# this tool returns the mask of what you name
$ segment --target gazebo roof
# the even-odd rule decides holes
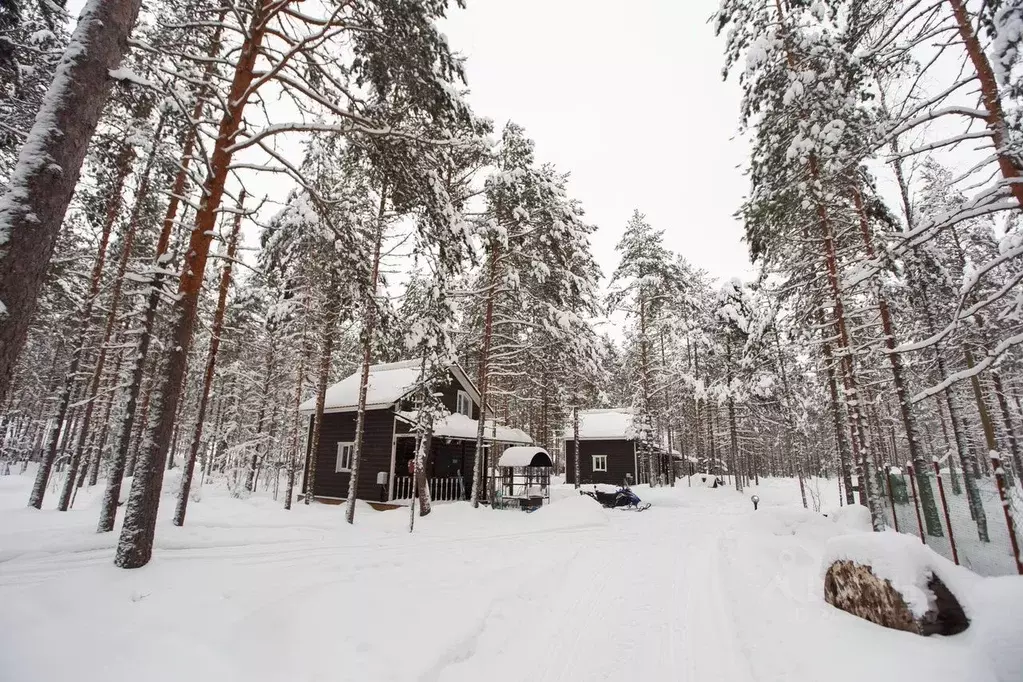
[[[498,467],[553,467],[552,461],[549,455],[545,449],[533,446],[513,446],[506,449],[501,455],[498,461]]]

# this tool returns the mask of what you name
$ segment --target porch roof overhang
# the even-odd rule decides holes
[[[497,467],[540,467],[549,468],[553,467],[553,463],[549,455],[545,449],[533,446],[513,446],[506,449],[501,455],[497,463]]]
[[[434,422],[432,436],[455,440],[476,440],[480,422],[460,413],[454,413]],[[533,442],[531,436],[524,431],[495,424],[492,420],[487,420],[484,425],[484,441],[491,443],[504,443],[529,444]],[[417,421],[417,413],[413,411],[401,411],[395,413],[397,418],[414,425]]]

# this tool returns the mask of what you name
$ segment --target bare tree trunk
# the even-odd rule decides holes
[[[295,480],[295,466],[301,441],[302,420],[299,408],[302,401],[302,393],[304,388],[307,359],[307,324],[309,312],[308,301],[308,296],[305,296],[303,307],[303,322],[301,342],[301,351],[293,402],[294,417],[292,443],[289,451],[287,465],[287,480],[284,506],[285,510],[291,510]]]
[[[855,503],[852,487],[850,464],[851,456],[849,445],[848,434],[843,426],[846,421],[843,415],[836,382],[830,343],[826,342],[823,345],[825,360],[825,366],[831,402],[831,409],[833,424],[835,431],[836,447],[838,451],[840,471],[840,476],[844,490],[845,504],[850,505]]]
[[[1006,183],[1009,191],[1023,209],[1023,179],[1007,145],[1006,124],[995,74],[975,32],[963,0],[948,0],[955,18],[960,35],[965,45],[968,56],[974,67],[980,85],[981,99],[988,114],[986,118],[987,126],[991,132],[1000,172]]]
[[[203,447],[202,475],[200,485],[204,483],[206,477],[211,476],[216,458],[219,451],[219,442],[222,428],[226,398],[226,394],[230,385],[227,381],[222,381],[219,390],[214,386],[212,390],[216,400],[215,416],[213,420],[213,429],[207,439],[209,444]],[[213,381],[216,382],[216,376]]]
[[[864,492],[871,515],[874,531],[884,530],[884,518],[882,505],[876,491],[873,476],[874,465],[869,447],[864,420],[860,407],[860,399],[853,358],[853,348],[847,328],[847,323],[838,272],[837,256],[832,225],[825,206],[818,201],[817,212],[822,234],[823,254],[833,301],[835,322],[839,338],[847,404],[851,421],[855,428],[855,436],[852,440],[855,454],[858,439],[863,472],[859,486]],[[810,176],[815,179],[819,178],[816,157],[811,157],[809,164]]]
[[[663,386],[664,408],[665,415],[667,422],[667,465],[669,482],[671,487],[675,487],[676,478],[675,471],[674,448],[672,422],[671,418],[672,410],[670,399],[670,395],[667,381],[665,381]],[[664,336],[664,329],[662,328],[660,336],[662,371],[667,365]]]
[[[1023,476],[1023,462],[1021,458],[1019,442],[1012,419],[1001,378],[999,370],[992,370],[990,374],[1002,421],[1012,460],[1012,464],[1017,477]]]
[[[183,389],[183,380],[194,329],[196,313],[211,241],[233,153],[232,145],[240,127],[254,77],[254,69],[271,10],[278,11],[288,3],[264,0],[255,5],[248,30],[238,52],[236,68],[210,161],[210,171],[204,183],[201,202],[197,211],[179,282],[177,311],[169,346],[171,350],[165,374],[158,392],[159,404],[156,421],[151,429],[138,462],[115,560],[116,565],[123,568],[136,568],[147,564],[151,556],[168,442],[174,429],[176,413]]]
[[[384,182],[381,191],[374,238],[374,251],[369,289],[364,299],[364,317],[362,335],[363,356],[361,370],[356,428],[345,517],[348,524],[353,524],[357,499],[361,457],[365,428],[365,413],[369,376],[377,317],[376,312],[376,297],[379,274],[379,266],[388,188]]]
[[[101,379],[105,366],[108,348],[118,317],[118,313],[125,275],[133,250],[143,203],[148,198],[150,180],[165,121],[165,113],[161,113],[154,131],[152,145],[146,159],[138,184],[128,223],[124,231],[121,252],[114,278],[108,305],[107,317],[103,335],[93,373],[88,390],[88,396],[82,419],[82,427],[77,444],[72,454],[69,466],[69,475],[66,479],[58,507],[59,511],[66,511],[70,505],[71,489],[71,482],[79,467],[94,410]]]
[[[419,507],[419,516],[425,516],[431,513],[432,509],[431,495],[426,474],[427,466],[432,448],[433,426],[432,415],[428,421],[426,431],[421,443],[421,447],[417,449],[416,457],[417,461],[414,466]]]
[[[486,465],[484,461],[484,439],[485,423],[487,414],[489,370],[488,364],[493,332],[493,316],[499,265],[499,249],[495,244],[490,259],[490,268],[487,298],[482,344],[480,355],[478,373],[478,387],[481,397],[480,401],[471,496],[471,503],[474,509],[479,507],[479,501],[480,489],[483,484],[484,469]]]
[[[91,275],[89,288],[83,300],[69,363],[62,390],[58,397],[53,429],[48,438],[43,460],[40,464],[28,505],[40,509],[50,473],[58,448],[58,436],[67,417],[71,394],[75,384],[91,326],[92,312],[99,294],[110,235],[121,204],[122,188],[131,168],[133,152],[126,144],[121,150],[115,163],[115,179],[108,195],[104,220]],[[66,510],[66,503],[62,501],[62,505]]]
[[[946,453],[949,454],[949,471],[953,494],[958,495],[963,494],[960,477],[954,465],[954,458],[950,457],[953,448],[957,446],[949,435],[945,414],[945,403],[940,395],[934,395],[938,413],[938,417],[941,427]]]
[[[640,318],[640,369],[641,375],[643,422],[644,436],[641,442],[645,451],[645,465],[647,469],[651,487],[656,486],[652,450],[653,436],[651,432],[653,424],[652,417],[650,379],[651,374],[647,331],[647,303],[646,298],[641,290],[639,294]]]
[[[927,466],[921,447],[916,417],[906,385],[906,380],[901,356],[895,352],[897,344],[889,307],[880,286],[876,285],[876,297],[884,335],[884,343],[889,362],[903,425],[907,440],[910,458],[912,462],[927,532],[931,537],[940,537],[944,535],[935,497],[927,471]],[[872,237],[861,194],[858,188],[853,187],[852,193],[859,220],[860,232],[868,257],[873,260],[877,255],[872,242]]]
[[[268,449],[269,443],[264,447],[261,441],[264,430],[266,414],[269,400],[270,387],[276,358],[276,345],[271,337],[271,344],[268,350],[263,382],[261,386],[260,401],[256,421],[256,441],[246,480],[246,490],[255,493],[260,463]]]
[[[580,449],[579,416],[579,409],[577,405],[573,407],[573,416],[572,420],[573,424],[574,479],[574,488],[579,489],[581,484],[580,478],[581,474],[581,468],[580,464],[581,454]]]
[[[234,260],[237,253],[237,242],[243,215],[245,191],[241,190],[238,201],[238,208],[227,243],[226,256],[219,284],[218,297],[210,332],[210,343],[198,403],[196,419],[192,437],[183,467],[182,477],[173,522],[177,526],[182,526],[185,518],[195,464],[203,433],[203,426],[209,402],[209,397],[215,370],[224,323],[228,293],[231,281]]]
[[[123,359],[123,353],[117,353],[115,364],[110,378],[108,382],[108,394],[100,420],[101,428],[96,444],[93,448],[89,458],[88,486],[91,487],[97,485],[100,465],[103,458],[103,454],[109,431],[110,418],[117,393]]]
[[[816,201],[816,210],[823,249],[823,258],[826,268],[828,281],[833,300],[835,323],[839,338],[839,349],[841,357],[841,370],[846,397],[846,402],[853,433],[851,438],[853,454],[861,463],[862,471],[860,478],[861,501],[865,500],[870,511],[873,529],[881,532],[884,528],[883,506],[876,492],[873,480],[873,464],[860,405],[859,389],[853,359],[853,348],[848,330],[838,271],[838,262],[833,225],[825,205],[819,197]],[[808,161],[808,170],[811,180],[816,183],[820,181],[820,174],[816,155],[811,155]],[[795,60],[790,48],[786,46],[786,58],[790,67],[795,68]],[[784,21],[781,0],[775,0],[779,21]]]
[[[734,398],[732,394],[732,381],[731,336],[726,334],[726,360],[728,391],[727,407],[728,413],[730,441],[731,451],[730,455],[731,461],[729,467],[735,479],[734,483],[737,491],[741,492],[743,488],[740,468],[738,464],[739,460],[738,449],[738,440],[736,424]]]
[[[84,8],[23,146],[7,187],[0,199],[0,374],[0,405],[6,398],[17,359],[24,345],[59,232],[76,185],[89,143],[94,133],[112,84],[111,71],[117,68],[127,47],[127,40],[140,8],[141,0],[91,0]]]
[[[971,378],[971,384],[988,452],[999,452],[993,423],[978,375],[974,374]],[[975,365],[973,353],[968,347],[964,347],[964,356],[967,367],[972,370]],[[979,476],[981,471],[977,470],[975,474]]]
[[[127,424],[133,430],[130,436],[131,447],[127,456],[124,477],[133,477],[139,450],[141,449],[144,435],[148,429],[148,425],[153,392],[157,375],[162,368],[162,363],[155,358],[150,364],[149,373],[140,407],[139,417],[136,424]],[[152,308],[155,317],[156,308]],[[144,375],[144,371],[140,370],[140,374]],[[140,343],[140,352],[142,347]]]
[[[943,392],[946,402],[951,425],[971,515],[977,525],[978,535],[981,540],[987,542],[989,538],[985,511],[983,507],[976,481],[977,475],[976,457],[971,448],[958,404],[953,393],[953,387],[949,386]],[[935,348],[935,358],[939,375],[943,378],[949,376],[943,352],[943,344],[939,342]],[[924,319],[930,336],[934,334],[934,321],[930,310],[927,306],[923,306]]]
[[[703,435],[702,413],[703,397],[698,395],[695,402],[695,419],[696,427],[694,433],[695,448],[697,461],[697,464],[702,457],[705,463],[705,467],[709,474],[709,461],[705,454]],[[698,383],[700,379],[700,371],[698,345],[695,345],[693,349],[694,353],[694,367],[695,371],[694,378]]]
[[[306,467],[306,475],[304,483],[305,490],[304,503],[308,506],[315,494],[315,475],[324,411],[326,389],[328,384],[337,314],[334,308],[333,293],[335,289],[335,276],[332,272],[330,291],[324,302],[324,316],[321,351],[317,377],[317,392],[316,411]]]

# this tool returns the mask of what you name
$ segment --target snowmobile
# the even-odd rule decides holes
[[[629,511],[635,511],[640,512],[650,508],[651,503],[643,503],[638,496],[627,487],[620,487],[614,492],[601,492],[595,486],[593,491],[580,490],[581,495],[589,496],[606,508],[613,509],[617,508]]]

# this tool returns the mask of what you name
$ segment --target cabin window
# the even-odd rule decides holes
[[[337,448],[335,471],[336,473],[343,472],[350,472],[351,470],[354,453],[354,443],[347,442],[338,443]]]
[[[472,402],[468,394],[464,391],[458,389],[457,396],[457,400],[456,409],[457,413],[467,416],[472,417]]]
[[[594,455],[592,458],[592,464],[593,462],[592,470],[596,472],[596,471],[607,472],[607,455]]]

